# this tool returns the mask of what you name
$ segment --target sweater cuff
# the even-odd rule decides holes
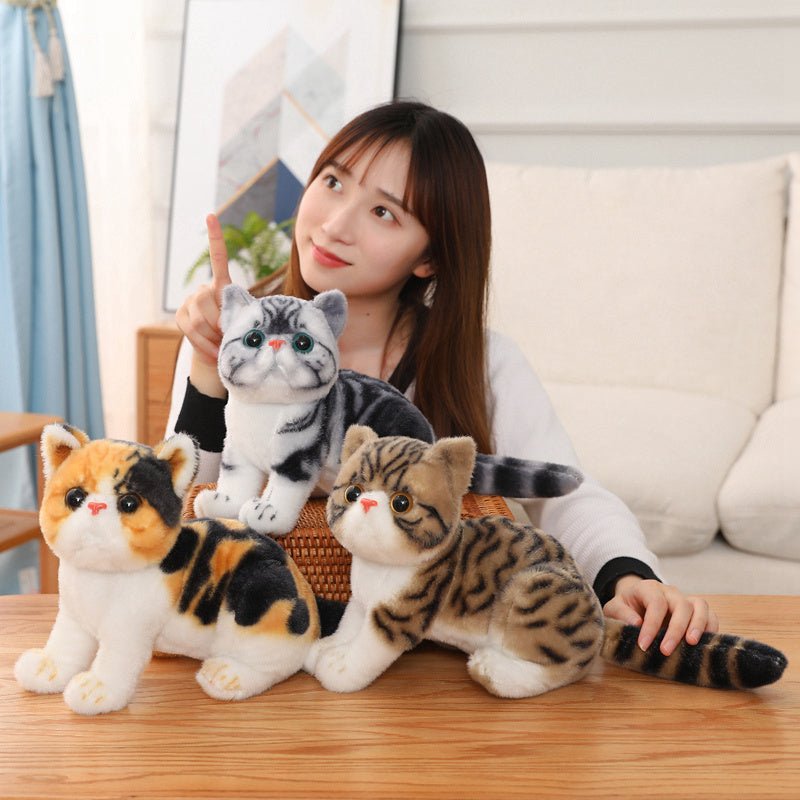
[[[226,432],[224,410],[227,400],[223,398],[210,397],[199,392],[187,378],[187,386],[182,405],[175,426],[175,431],[188,434],[194,438],[201,449],[210,452],[218,453],[222,451]]]
[[[629,574],[634,574],[644,579],[660,580],[651,568],[643,562],[631,557],[617,557],[606,563],[600,570],[593,584],[593,588],[602,606],[613,598],[616,583],[619,578]]]

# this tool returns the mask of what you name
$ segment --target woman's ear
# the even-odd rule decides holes
[[[413,269],[412,274],[417,277],[423,279],[431,277],[436,273],[430,258],[426,258],[425,260],[419,262],[419,264]]]

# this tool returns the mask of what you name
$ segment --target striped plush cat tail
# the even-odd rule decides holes
[[[583,481],[583,476],[577,469],[561,464],[478,454],[469,491],[481,494],[499,494],[507,497],[524,498],[546,498],[563,496],[577,489]]]
[[[606,618],[606,631],[602,654],[605,659],[622,667],[661,678],[704,687],[734,689],[752,689],[775,682],[781,677],[787,665],[787,657],[775,648],[757,641],[726,634],[703,634],[698,645],[690,645],[683,641],[668,658],[660,652],[659,648],[664,631],[660,633],[646,651],[642,651],[636,643],[641,628]]]

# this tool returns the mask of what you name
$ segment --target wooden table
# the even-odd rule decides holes
[[[791,661],[780,683],[749,693],[684,687],[600,664],[584,681],[529,700],[499,700],[468,679],[462,654],[426,644],[401,659],[368,689],[350,696],[327,693],[307,674],[299,674],[255,699],[228,704],[210,700],[193,680],[196,662],[181,658],[155,659],[145,672],[133,703],[123,712],[88,719],[70,712],[60,697],[27,694],[15,682],[11,670],[19,651],[43,644],[57,609],[55,596],[0,596],[0,797],[198,797],[433,798],[692,798],[800,798],[800,597],[715,596],[711,601],[728,630],[759,637],[784,651]]]

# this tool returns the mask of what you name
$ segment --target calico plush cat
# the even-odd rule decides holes
[[[333,535],[352,553],[351,597],[336,633],[315,643],[304,666],[328,689],[347,693],[367,686],[403,653],[425,638],[451,645],[468,653],[468,673],[491,693],[508,698],[536,695],[582,678],[599,655],[626,668],[702,686],[751,688],[778,680],[787,664],[783,654],[767,645],[727,635],[705,635],[697,646],[682,645],[668,658],[659,653],[660,638],[644,653],[636,645],[639,629],[604,617],[598,600],[560,544],[542,532],[498,516],[460,521],[461,498],[469,484],[476,445],[470,438],[443,439],[433,445],[402,437],[379,438],[369,428],[355,427],[348,432],[342,452],[343,463],[326,510]]]
[[[66,703],[76,712],[93,715],[126,707],[154,650],[204,660],[195,678],[208,695],[221,700],[239,700],[261,692],[299,670],[309,649],[320,633],[320,615],[311,587],[278,543],[253,532],[237,521],[199,520],[181,525],[181,500],[196,471],[197,455],[193,440],[180,433],[155,448],[111,440],[90,441],[85,433],[65,425],[49,425],[42,434],[42,451],[46,482],[39,520],[47,543],[59,558],[59,612],[45,647],[24,652],[15,665],[15,675],[21,686],[38,693],[64,692]]]
[[[432,443],[434,437],[430,424],[411,402],[389,384],[351,371],[339,370],[338,338],[344,328],[347,310],[345,295],[336,290],[320,293],[312,302],[279,295],[256,299],[240,287],[229,286],[224,289],[220,322],[223,334],[218,363],[220,377],[229,394],[225,411],[226,435],[217,487],[199,492],[193,506],[197,516],[238,518],[259,532],[280,535],[293,529],[301,509],[317,485],[327,494],[339,467],[342,441],[351,424],[367,425],[381,435],[403,435]],[[578,471],[566,466],[478,454],[470,486],[472,492],[520,497],[549,497],[563,495],[575,489],[583,479]]]

